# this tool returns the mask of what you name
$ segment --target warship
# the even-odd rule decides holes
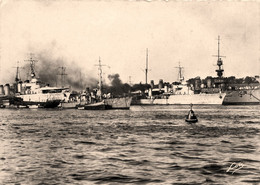
[[[31,55],[29,60],[30,64],[30,76],[31,80],[27,80],[22,82],[19,77],[19,68],[17,67],[15,82],[12,87],[12,92],[10,89],[10,85],[6,84],[3,88],[3,85],[0,85],[0,94],[2,94],[2,100],[5,96],[10,98],[5,98],[5,104],[9,106],[15,106],[18,108],[24,107],[31,108],[53,108],[57,107],[62,101],[66,101],[70,94],[67,88],[51,87],[43,83],[36,77],[35,70],[35,64],[36,60],[34,60]]]
[[[237,85],[235,86],[235,90],[228,92],[223,101],[223,105],[260,105],[260,87],[259,83],[257,84],[251,84]]]
[[[163,84],[162,80],[160,80],[158,88],[150,88],[148,92],[148,96],[144,98],[138,98],[138,97],[133,100],[133,104],[136,105],[163,105],[186,104],[219,104],[221,105],[225,96],[226,96],[226,93],[221,91],[221,89],[217,87],[211,88],[210,87],[205,89],[198,87],[201,82],[201,81],[198,77],[195,82],[195,87],[191,84],[187,84],[182,82],[178,83],[174,83],[170,85],[170,87],[165,85],[163,88]]]
[[[171,84],[167,83],[163,83],[163,80],[160,80],[158,85],[156,87],[153,81],[151,81],[150,88],[146,92],[146,96],[135,96],[132,102],[133,105],[163,105],[186,104],[219,104],[221,105],[226,95],[224,91],[224,85],[225,81],[223,75],[224,70],[222,66],[223,66],[223,62],[220,55],[219,48],[219,42],[220,38],[218,36],[218,55],[215,57],[218,57],[217,63],[218,67],[216,71],[218,77],[214,78],[209,77],[202,80],[198,77],[194,79],[191,79],[186,82],[184,80],[183,71],[182,73],[183,68],[179,63],[178,70],[178,81]],[[148,55],[147,53],[146,62],[146,67],[148,63]],[[147,78],[147,69],[146,71],[146,80]]]
[[[102,90],[103,89],[102,82],[102,66],[100,58],[99,59],[99,64],[95,66],[98,66],[99,74],[99,79],[98,88],[93,90],[94,91],[90,92],[89,88],[86,88],[86,91],[80,94],[79,103],[75,102],[65,102],[61,103],[61,107],[64,108],[75,108],[83,110],[98,110],[119,109],[129,109],[131,104],[132,98],[133,97],[113,97],[109,94],[104,94]]]

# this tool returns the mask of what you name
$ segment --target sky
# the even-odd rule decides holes
[[[213,55],[217,55],[218,45],[217,39],[220,35],[220,54],[225,56],[224,60],[224,76],[235,76],[240,77],[260,75],[260,3],[256,1],[226,2],[202,1],[198,2],[184,1],[138,1],[80,0],[18,0],[2,0],[0,6],[0,85],[14,80],[17,61],[23,66],[27,64],[24,60],[29,57],[29,53],[33,53],[35,58],[44,65],[53,66],[45,59],[51,60],[56,68],[59,63],[69,69],[76,66],[87,79],[98,75],[97,65],[100,56],[103,67],[104,76],[117,73],[124,83],[145,83],[145,74],[146,48],[148,48],[148,58],[149,64],[148,81],[153,80],[157,83],[161,78],[166,82],[172,82],[177,80],[178,72],[176,68],[179,64],[184,67],[184,73],[185,79],[196,77],[216,76],[217,60]],[[79,75],[78,73],[67,73],[67,78]]]

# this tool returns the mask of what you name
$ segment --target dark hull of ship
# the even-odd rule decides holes
[[[60,100],[55,100],[43,102],[25,101],[22,100],[22,98],[13,96],[1,96],[0,99],[0,107],[3,108],[13,108],[28,107],[34,105],[36,105],[43,108],[56,108],[60,104]]]
[[[93,103],[82,105],[78,105],[77,109],[92,110],[105,110],[118,109],[122,109],[126,110],[130,108],[131,103],[132,99],[132,97],[123,97],[121,98],[115,98],[105,99],[101,102]]]
[[[2,95],[4,96],[0,96],[0,105],[3,106],[6,104],[7,105],[18,105],[22,103],[23,102],[22,99],[14,96]]]
[[[125,110],[129,110],[131,108],[129,107],[114,107],[110,105],[106,105],[106,110],[117,109]]]
[[[27,106],[38,105],[39,108],[54,108],[58,107],[59,103],[60,105],[60,100],[51,100],[53,101],[39,102],[35,102],[27,101],[29,102],[24,101],[21,105]]]
[[[106,108],[105,104],[101,104],[99,105],[87,105],[83,108],[86,110],[106,110]]]
[[[223,102],[223,105],[260,105],[260,102]]]

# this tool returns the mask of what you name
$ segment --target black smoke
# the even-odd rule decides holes
[[[131,90],[131,86],[130,85],[126,83],[122,83],[121,79],[120,78],[119,74],[111,74],[113,75],[108,75],[108,79],[110,80],[111,85],[109,86],[110,85],[105,85],[104,88],[105,93],[110,93],[115,96],[120,96],[124,95],[129,94]]]
[[[48,84],[51,86],[56,86],[60,87],[62,86],[67,87],[71,87],[71,89],[78,90],[83,90],[87,87],[88,87],[92,88],[97,87],[98,81],[97,77],[93,74],[94,72],[84,70],[80,67],[77,65],[75,61],[69,61],[66,59],[62,57],[58,58],[56,58],[47,52],[42,52],[40,53],[36,53],[34,56],[37,61],[35,64],[35,69],[36,77],[40,79],[43,83]],[[29,79],[30,66],[28,62],[24,67],[24,71],[25,71],[23,76],[27,79]],[[62,67],[66,70],[62,72]],[[62,78],[62,73],[64,74]]]

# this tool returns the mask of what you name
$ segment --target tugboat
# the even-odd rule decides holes
[[[193,106],[191,103],[190,107],[190,111],[189,111],[187,116],[186,117],[185,121],[189,123],[196,123],[198,120],[193,110],[192,111],[192,106]]]

